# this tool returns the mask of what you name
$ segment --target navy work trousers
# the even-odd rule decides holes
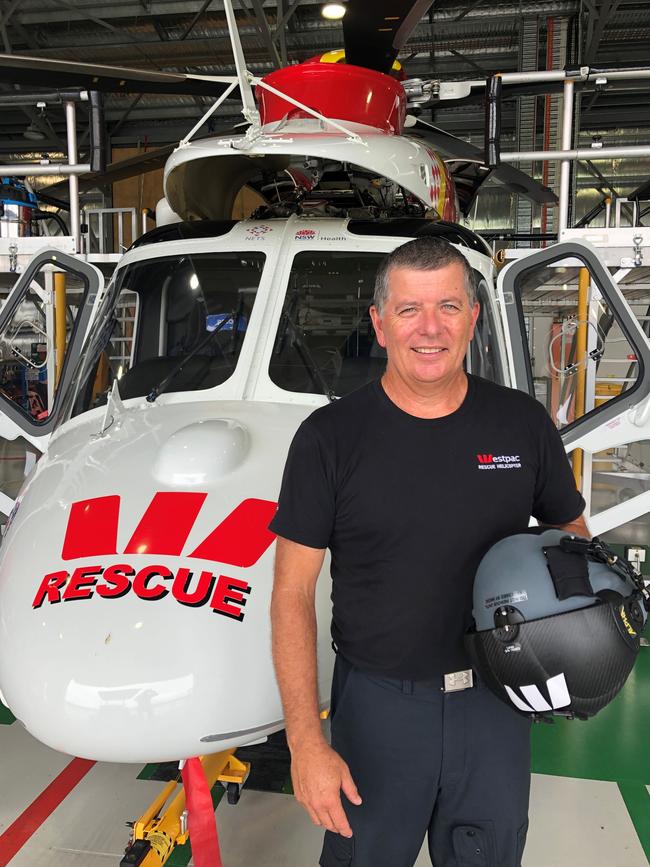
[[[347,762],[364,803],[356,807],[340,794],[354,835],[351,839],[326,831],[320,867],[413,867],[426,834],[434,867],[520,867],[527,832],[530,779],[530,722],[502,703],[482,684],[454,693],[443,693],[441,682],[404,681],[367,674],[353,667],[338,654],[334,674],[331,711],[332,746]]]

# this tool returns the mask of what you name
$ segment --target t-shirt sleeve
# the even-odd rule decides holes
[[[296,433],[290,447],[284,470],[277,512],[268,527],[276,534],[305,546],[322,549],[328,547],[333,528],[335,508],[334,477],[331,458],[327,453],[318,434],[308,421],[303,423]]]
[[[569,523],[581,516],[585,508],[585,501],[577,489],[575,481],[560,434],[547,413],[543,412],[539,424],[539,461],[532,514],[540,523],[557,524]]]

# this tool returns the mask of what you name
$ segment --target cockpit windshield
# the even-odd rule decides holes
[[[284,390],[297,392],[323,394],[331,398],[342,396],[382,374],[386,365],[386,354],[376,340],[368,311],[372,301],[376,270],[386,254],[382,252],[321,250],[300,252],[294,257],[287,291],[275,341],[269,371],[272,381]]]
[[[117,378],[122,399],[150,395],[165,381],[165,392],[202,390],[223,384],[234,372],[248,326],[265,261],[265,254],[255,251],[184,254],[134,262],[118,270],[107,289],[87,343],[88,350],[78,367],[63,420],[105,402],[107,390]]]

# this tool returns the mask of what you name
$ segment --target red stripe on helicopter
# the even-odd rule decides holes
[[[62,551],[62,559],[67,560],[117,553],[117,533],[120,499],[119,495],[112,495],[77,502],[72,504]]]
[[[180,555],[198,514],[207,496],[206,493],[157,492],[155,495],[125,549],[125,554],[155,554]]]
[[[277,504],[275,502],[251,498],[240,503],[188,557],[215,561],[241,567],[250,567],[259,559],[275,539],[275,534],[268,529],[268,525],[275,513]]]

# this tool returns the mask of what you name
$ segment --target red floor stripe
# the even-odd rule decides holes
[[[83,778],[94,765],[95,761],[75,758],[62,771],[26,809],[0,836],[0,867],[5,867],[46,820]]]

